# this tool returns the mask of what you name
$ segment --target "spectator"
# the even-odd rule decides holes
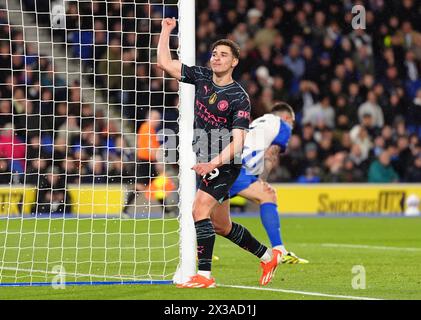
[[[405,173],[408,169],[410,166],[413,159],[412,153],[409,147],[409,140],[407,135],[403,135],[398,137],[397,142],[397,157],[395,161],[394,162],[394,168],[400,177],[405,177]]]
[[[335,112],[333,108],[330,104],[330,98],[326,95],[321,98],[319,102],[312,107],[304,111],[303,123],[310,123],[314,126],[322,126],[324,125],[330,128],[333,128],[335,124]]]
[[[300,55],[300,49],[297,45],[293,44],[289,47],[288,54],[284,60],[286,65],[290,70],[293,74],[294,78],[298,80],[299,79],[304,75],[305,69],[305,64],[304,60]]]
[[[253,37],[260,28],[260,19],[262,15],[262,12],[259,10],[255,8],[251,8],[247,13],[247,25],[249,34]]]
[[[334,70],[331,54],[328,52],[323,52],[320,54],[319,61],[319,68],[317,69],[318,79],[317,77],[317,82],[319,85],[319,87],[325,89],[328,83],[332,77]]]
[[[335,112],[336,114],[335,127],[339,130],[344,132],[349,130],[353,124],[350,119],[353,117],[352,111],[348,106],[346,97],[343,95],[339,95],[336,100],[335,107],[336,111]]]
[[[39,186],[40,179],[40,175],[45,173],[48,167],[48,160],[41,158],[36,158],[32,160],[28,160],[26,172],[25,170],[25,181],[27,185],[31,185],[36,187]]]
[[[315,133],[315,138],[318,144],[319,148],[319,161],[323,161],[330,156],[336,153],[339,149],[335,140],[334,141],[333,131],[329,128],[326,127],[319,131]]]
[[[289,98],[288,91],[285,86],[285,83],[283,78],[279,76],[275,76],[273,79],[273,99],[276,101],[287,101]]]
[[[346,156],[346,154],[342,152],[340,152],[331,155],[326,159],[325,164],[328,169],[327,171],[328,171],[323,178],[323,182],[328,182],[335,183],[340,181],[340,176],[342,169],[343,171],[344,160]]]
[[[318,183],[322,180],[321,179],[319,175],[319,169],[316,167],[309,167],[305,169],[305,174],[301,175],[297,180],[298,183],[306,183],[304,184],[311,183]]]
[[[375,66],[373,58],[370,54],[370,49],[365,45],[360,45],[362,46],[358,47],[357,52],[355,53],[353,61],[354,61],[356,69],[360,74],[366,73],[369,74],[374,74],[374,70]]]
[[[407,50],[412,50],[415,54],[418,61],[421,61],[421,33],[413,29],[412,23],[409,21],[402,21],[402,27],[396,33],[392,38],[392,44],[396,46],[401,46]]]
[[[360,92],[360,88],[358,84],[354,82],[351,82],[348,87],[348,104],[350,111],[350,122],[355,125],[359,122],[358,115],[358,108],[363,102],[363,100]]]
[[[304,79],[312,81],[317,81],[318,79],[318,68],[319,66],[317,61],[314,57],[314,52],[312,47],[308,45],[304,46],[304,47],[302,52],[305,65],[305,72],[303,76],[303,80]]]
[[[312,25],[312,32],[311,32],[313,36],[315,44],[316,44],[320,43],[325,36],[327,31],[326,30],[326,24],[325,26],[326,20],[326,16],[324,12],[320,10],[319,10],[315,12],[314,17],[314,22]]]
[[[351,149],[352,145],[352,141],[349,132],[343,132],[342,134],[337,136],[337,139],[340,140],[340,143],[338,147],[339,148],[338,151],[344,151],[347,153],[349,153]]]
[[[108,177],[107,178],[107,173],[105,170],[105,163],[103,159],[100,155],[95,155],[93,160],[87,161],[87,166],[83,169],[85,169],[82,175],[81,176],[81,183],[98,184],[102,184],[107,183]]]
[[[338,182],[352,183],[363,182],[365,181],[365,179],[363,171],[357,167],[355,167],[355,165],[351,158],[348,157],[344,159],[343,167],[341,171],[339,172],[338,177]]]
[[[284,80],[286,89],[291,87],[292,80],[293,78],[293,74],[290,70],[285,64],[284,58],[282,54],[280,53],[276,53],[272,60],[271,70],[270,71],[272,76],[277,77],[275,76],[279,76]]]
[[[377,160],[374,161],[370,166],[368,174],[368,182],[375,183],[385,183],[398,182],[399,180],[398,175],[390,164],[390,157],[389,152],[385,151],[380,154]]]
[[[286,154],[282,157],[281,163],[288,171],[290,174],[291,180],[295,181],[301,173],[302,165],[304,158],[304,153],[302,147],[302,143],[300,137],[297,135],[293,134],[291,137]]]
[[[254,42],[257,47],[265,46],[269,47],[273,45],[275,37],[280,33],[277,29],[276,31],[274,20],[271,18],[267,18],[264,23],[264,27],[256,32],[254,38]]]
[[[406,179],[412,159],[417,153],[421,133],[420,46],[421,17],[417,9],[418,1],[406,0],[393,6],[393,11],[381,1],[372,1],[366,6],[367,28],[356,30],[351,28],[352,15],[346,2],[326,3],[312,0],[302,2],[286,1],[281,4],[277,2],[239,0],[234,3],[218,0],[198,4],[197,59],[207,62],[209,55],[207,49],[215,38],[229,37],[241,45],[241,61],[234,76],[246,86],[251,101],[253,118],[262,115],[272,100],[288,101],[294,107],[297,117],[297,136],[293,139],[295,146],[287,157],[294,165],[279,164],[289,171],[290,181],[295,181],[305,168],[296,169],[304,163],[304,146],[313,142],[321,159],[319,176],[330,177],[330,181],[350,180],[340,176],[346,170],[361,170],[366,177],[369,164],[385,150],[391,154],[391,162],[402,180]],[[77,81],[67,86],[49,57],[41,56],[36,45],[25,43],[23,31],[13,25],[7,30],[7,14],[0,12],[1,27],[0,66],[4,72],[0,72],[0,127],[13,122],[20,143],[27,142],[27,177],[38,181],[38,172],[43,173],[53,162],[73,174],[68,180],[78,182],[79,165],[85,173],[92,158],[100,158],[111,163],[108,174],[114,175],[108,182],[117,182],[120,174],[134,175],[134,169],[129,165],[121,166],[121,158],[135,160],[135,151],[127,147],[123,154],[115,148],[116,141],[105,122],[114,123],[111,114],[98,112],[98,108],[83,102],[82,87]],[[155,4],[135,6],[116,2],[109,6],[95,1],[92,6],[79,6],[73,3],[69,4],[66,26],[69,30],[81,29],[80,35],[65,37],[57,30],[52,30],[55,40],[69,44],[69,53],[95,55],[95,65],[86,60],[80,67],[90,75],[80,78],[84,81],[93,81],[93,87],[111,90],[96,90],[109,102],[116,102],[124,117],[131,119],[145,119],[150,106],[165,107],[165,126],[177,129],[178,85],[162,79],[163,74],[155,67],[153,53],[143,45],[148,42],[153,49],[159,37],[147,35],[159,31],[163,8]],[[322,138],[326,126],[333,128],[334,138]],[[30,1],[23,1],[24,12],[33,12],[34,8]],[[330,97],[327,111],[320,106],[325,95]],[[349,156],[340,165],[338,152],[345,152]],[[178,16],[170,5],[164,14]],[[172,37],[171,45],[174,49],[178,46],[176,37]],[[18,161],[8,162],[11,171]],[[287,179],[288,173],[277,175]],[[406,148],[409,133],[413,134]],[[106,109],[112,112],[114,105]],[[83,19],[76,19],[79,14]]]
[[[355,125],[350,132],[350,136],[351,140],[354,144],[358,145],[360,149],[361,155],[364,160],[368,159],[369,153],[373,145],[367,129],[363,126],[359,125]]]
[[[360,122],[362,122],[363,117],[366,115],[371,115],[375,127],[379,128],[383,127],[384,123],[384,118],[383,113],[381,108],[377,103],[377,98],[374,92],[373,91],[369,91],[367,95],[367,101],[362,104],[358,109],[358,114]]]
[[[421,131],[421,88],[420,90],[417,90],[416,95],[413,100],[412,103],[409,108],[408,115],[409,123],[413,128],[414,131]]]
[[[0,102],[0,127],[4,127],[7,124],[12,123],[13,119],[12,112],[11,104],[10,100],[3,100],[3,98]]]
[[[293,98],[293,104],[296,106],[297,112],[302,112],[300,111],[306,112],[306,110],[311,108],[315,104],[317,97],[320,93],[317,84],[313,82],[305,80],[302,80],[299,84],[299,90],[297,94]],[[304,122],[301,124],[305,124]]]
[[[304,153],[305,157],[301,165],[301,171],[303,174],[306,170],[306,169],[311,167],[314,168],[320,168],[320,164],[318,152],[318,148],[317,144],[313,143],[307,143],[304,147]]]
[[[405,180],[406,182],[415,183],[420,183],[421,181],[421,153],[419,153],[414,159],[412,164],[407,171],[405,176]]]
[[[38,214],[62,214],[71,213],[70,196],[63,179],[64,175],[57,166],[47,168],[46,172],[40,175],[39,183],[38,186],[37,199],[34,210]]]
[[[158,175],[155,165],[158,161],[157,158],[160,147],[157,134],[157,129],[161,124],[161,114],[155,110],[151,110],[148,114],[147,121],[143,122],[138,131],[137,144],[137,159],[138,161],[136,165],[136,178],[135,191],[130,193],[126,205],[123,210],[126,215],[136,198],[136,192],[144,192],[153,179]]]
[[[16,165],[18,165],[18,171],[23,173],[25,169],[25,148],[26,150],[25,143],[15,134],[14,125],[10,123],[1,128],[0,129],[0,158],[4,158],[10,161],[16,161]]]
[[[273,84],[273,78],[269,76],[269,71],[267,67],[262,65],[263,66],[258,67],[256,71],[256,76],[258,84],[264,89],[269,89],[270,91]]]
[[[12,183],[12,175],[11,170],[10,161],[0,158],[0,185],[3,184],[7,184],[7,185]]]
[[[71,156],[68,156],[65,160],[60,163],[62,172],[65,172],[65,182],[66,186],[70,185],[71,184],[79,184],[80,182],[80,162],[75,159]]]
[[[315,131],[313,126],[310,122],[306,122],[303,127],[302,130],[302,141],[303,145],[306,145],[308,143],[316,143],[314,136],[315,135]]]
[[[387,92],[390,92],[398,90],[398,89],[403,87],[403,81],[399,78],[399,74],[398,70],[396,66],[389,66],[386,70],[386,74],[382,81],[384,87]]]
[[[241,50],[244,51],[246,48],[246,44],[249,39],[249,34],[247,31],[247,24],[243,23],[239,23],[235,28],[233,32],[233,41],[234,41],[239,45]]]
[[[122,66],[121,45],[120,41],[115,38],[111,40],[107,53],[102,56],[100,61],[98,65],[98,69],[100,74],[106,76],[108,79],[108,88],[113,89],[120,89],[121,87]]]
[[[405,70],[406,77],[405,78],[413,82],[419,82],[420,77],[420,73],[419,68],[417,64],[416,57],[414,52],[410,50],[409,49],[406,53],[404,62]]]
[[[349,159],[353,161],[355,167],[363,171],[365,173],[368,169],[369,162],[367,157],[362,153],[361,148],[358,144],[353,144],[349,155]]]
[[[384,111],[384,115],[386,124],[391,125],[392,125],[396,118],[401,117],[405,117],[406,113],[407,106],[406,104],[400,96],[398,92],[394,91],[391,94],[387,105],[385,105]]]
[[[387,125],[383,127],[381,131],[381,135],[386,143],[391,143],[394,138],[394,134],[393,130],[391,126],[389,126]]]

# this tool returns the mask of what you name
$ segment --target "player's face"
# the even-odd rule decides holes
[[[215,47],[212,53],[212,56],[210,60],[210,64],[211,68],[214,73],[224,73],[232,71],[234,67],[238,64],[238,60],[233,55],[230,47],[224,45],[220,45]]]

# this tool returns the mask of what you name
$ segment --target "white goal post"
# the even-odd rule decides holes
[[[180,83],[180,117],[179,121],[180,135],[179,155],[180,173],[180,224],[181,228],[180,235],[180,264],[174,279],[174,283],[182,283],[187,281],[189,277],[195,275],[196,261],[196,242],[193,218],[191,213],[195,189],[195,174],[191,169],[195,163],[195,157],[193,151],[191,142],[193,137],[193,129],[194,107],[194,87],[186,84]],[[179,8],[180,17],[179,22],[180,56],[181,61],[188,65],[195,65],[195,32],[191,32],[195,30],[195,0],[180,1]]]

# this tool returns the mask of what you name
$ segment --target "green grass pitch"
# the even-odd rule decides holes
[[[221,237],[217,237],[214,254],[220,258],[213,263],[213,274],[219,286],[214,289],[177,289],[172,285],[100,285],[68,286],[63,290],[46,287],[0,287],[0,299],[151,299],[155,300],[188,299],[210,300],[215,299],[340,299],[365,298],[392,299],[421,299],[421,218],[358,217],[344,218],[314,218],[282,217],[281,223],[285,243],[288,249],[311,261],[306,265],[280,265],[273,282],[266,287],[271,290],[259,290],[258,280],[260,275],[258,259]],[[0,220],[0,267],[1,283],[9,282],[16,278],[21,282],[33,281],[51,282],[54,276],[51,271],[55,264],[63,264],[67,274],[66,281],[100,281],[105,274],[109,282],[119,277],[142,279],[151,274],[158,280],[170,280],[178,262],[178,249],[177,222],[173,220],[116,220],[97,219],[67,220],[28,219],[24,220]],[[243,224],[259,239],[269,243],[258,217],[233,219]],[[361,280],[362,274],[353,272],[353,266],[362,266],[365,271],[366,289],[353,289],[352,284]]]

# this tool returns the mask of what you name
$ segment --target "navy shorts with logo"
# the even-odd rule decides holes
[[[197,188],[207,193],[217,200],[220,204],[226,200],[229,199],[229,191],[239,175],[241,170],[241,165],[227,164],[215,169],[204,177],[196,175]]]

